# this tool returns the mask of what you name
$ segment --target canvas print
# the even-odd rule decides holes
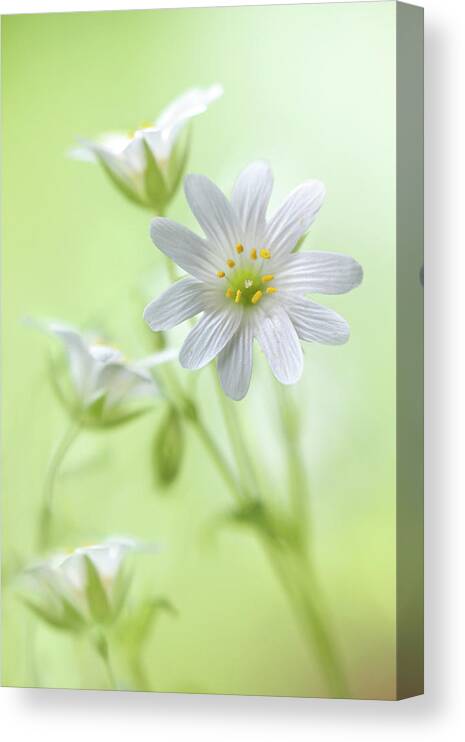
[[[9,686],[202,693],[393,699],[421,692],[421,281],[421,135],[408,124],[421,116],[421,13],[390,2],[9,16],[2,19],[2,259],[3,425],[2,683]]]

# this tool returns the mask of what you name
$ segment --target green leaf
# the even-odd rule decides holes
[[[107,164],[97,151],[95,153],[105,173],[116,188],[129,200],[133,203],[139,206],[147,207],[148,205],[126,181],[116,175],[112,169]]]
[[[122,567],[121,567],[115,579],[112,594],[113,598],[112,602],[113,604],[112,619],[116,620],[120,614],[126,600],[129,589],[130,588],[131,580],[130,574]]]
[[[155,474],[157,483],[164,487],[169,487],[176,479],[181,469],[185,448],[185,439],[183,422],[181,415],[174,406],[169,406],[161,421],[159,426],[156,432],[153,451],[153,461]]]
[[[78,632],[83,630],[87,626],[85,619],[81,613],[73,605],[73,604],[64,597],[61,597],[61,601],[63,610],[63,619],[67,624],[71,630]]]
[[[31,612],[33,612],[37,617],[48,625],[56,629],[63,630],[70,630],[70,626],[64,619],[64,617],[58,616],[55,612],[44,607],[25,597],[21,597],[21,600]]]
[[[148,639],[155,625],[156,620],[164,613],[177,617],[177,611],[171,602],[164,598],[151,598],[141,603],[138,609],[133,612],[123,628],[125,641],[139,651],[142,646]]]
[[[170,194],[170,198],[173,198],[178,189],[186,169],[190,151],[191,137],[191,127],[189,124],[184,130],[176,142],[169,159],[168,174],[168,178]]]
[[[109,620],[111,613],[111,609],[104,586],[93,562],[86,554],[84,558],[86,573],[86,595],[90,612],[94,620],[100,623]]]
[[[146,164],[144,182],[147,198],[154,211],[159,211],[163,209],[168,199],[168,195],[165,180],[155,157],[154,156],[150,147],[143,137],[144,150],[145,152]]]

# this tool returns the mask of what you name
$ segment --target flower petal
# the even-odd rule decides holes
[[[242,314],[242,307],[229,307],[204,314],[195,327],[188,335],[181,349],[179,359],[183,367],[193,370],[203,367],[219,354],[232,337],[240,325]]]
[[[333,310],[302,298],[298,297],[286,300],[286,308],[299,337],[303,341],[335,345],[343,344],[348,341],[350,334],[350,329],[346,320]]]
[[[205,309],[205,303],[202,289],[203,283],[191,278],[186,278],[173,285],[145,308],[144,318],[151,329],[155,331],[171,329],[185,320],[197,314]]]
[[[231,205],[222,192],[210,179],[203,175],[191,174],[184,179],[184,187],[187,200],[192,211],[208,239],[213,249],[226,260],[232,256],[235,245],[243,241],[243,232],[238,219]]]
[[[215,100],[223,94],[223,89],[221,85],[215,84],[206,89],[198,88],[190,89],[171,102],[160,114],[155,124],[161,136],[157,146],[157,150],[160,157],[165,159],[169,158],[172,148],[175,143],[185,124],[192,118],[206,111],[209,104]]]
[[[324,200],[325,190],[323,183],[314,180],[305,182],[295,189],[269,221],[265,235],[265,245],[272,253],[274,258],[283,257],[291,252],[299,240],[306,232],[313,222]]]
[[[153,380],[148,371],[128,365],[117,363],[110,363],[101,370],[98,381],[99,386],[103,387],[106,393],[104,409],[108,410],[117,405],[126,401],[143,396],[153,396],[157,389]]]
[[[166,218],[158,217],[151,221],[151,237],[156,246],[188,273],[202,281],[215,281],[218,268],[218,260],[206,241],[199,237],[188,229]]]
[[[287,266],[280,274],[275,283],[277,287],[299,293],[317,293],[334,294],[345,293],[356,287],[361,283],[363,276],[363,270],[359,263],[349,256],[341,254],[325,252],[315,252],[300,253],[289,257]]]
[[[79,396],[84,400],[91,394],[94,388],[94,379],[96,363],[91,354],[88,347],[81,334],[73,329],[61,324],[53,322],[47,325],[47,329],[57,336],[62,342],[68,356],[70,368],[70,373]]]
[[[238,217],[244,231],[244,235],[247,246],[251,248],[262,244],[266,227],[266,213],[273,186],[273,178],[271,169],[267,162],[258,161],[252,163],[241,172],[235,184],[232,195],[232,205]]]
[[[253,355],[253,328],[252,323],[248,317],[244,316],[241,325],[232,338],[218,356],[217,369],[222,387],[224,391],[228,396],[237,401],[241,399],[246,395],[249,388],[252,373]]]
[[[284,308],[277,304],[267,314],[263,309],[259,309],[254,320],[254,333],[270,365],[271,369],[277,380],[284,384],[294,384],[300,379],[303,369],[303,356],[296,330]]]

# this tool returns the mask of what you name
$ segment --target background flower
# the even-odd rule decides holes
[[[159,395],[159,389],[148,369],[174,359],[178,355],[174,349],[166,349],[134,362],[127,362],[120,350],[104,343],[100,343],[71,327],[57,322],[39,323],[39,327],[59,338],[63,345],[68,362],[70,379],[72,383],[74,400],[67,403],[89,423],[109,423],[125,419],[128,407],[132,403]],[[53,380],[62,400],[67,401],[66,394],[59,385],[57,378]],[[57,375],[55,370],[52,375]]]
[[[157,212],[163,211],[176,192],[186,166],[189,152],[188,136],[182,139],[181,135],[189,121],[194,117],[206,111],[209,104],[221,96],[223,92],[222,85],[216,84],[206,88],[191,88],[170,103],[154,122],[147,122],[131,132],[112,132],[104,134],[95,141],[82,141],[80,146],[71,151],[73,158],[91,161],[98,161],[114,183],[125,196],[138,204]]]
[[[122,579],[124,562],[128,553],[147,550],[146,546],[130,538],[120,538],[112,537],[101,543],[76,549],[70,553],[59,553],[42,562],[33,565],[24,571],[21,581],[26,602],[31,609],[43,619],[57,628],[69,630],[80,630],[93,622],[108,622],[115,619],[121,609],[128,587],[128,582]]]
[[[266,215],[273,184],[271,169],[265,162],[255,162],[248,166],[237,179],[230,203],[213,182],[201,175],[188,175],[185,180],[185,192],[189,205],[206,236],[202,239],[184,227],[164,218],[152,220],[151,235],[154,243],[191,276],[175,284],[145,309],[144,317],[152,330],[166,330],[203,311],[203,316],[187,337],[180,352],[180,362],[186,368],[194,370],[203,367],[216,357],[219,376],[225,393],[235,400],[243,399],[249,387],[252,370],[253,340],[257,339],[276,378],[283,384],[293,384],[299,380],[303,369],[303,358],[300,340],[332,344],[345,343],[350,335],[347,322],[334,311],[306,299],[308,293],[338,294],[348,292],[362,281],[362,267],[350,256],[326,252],[293,253],[294,248],[313,222],[322,204],[325,192],[320,181],[307,181],[294,190],[269,220]]]

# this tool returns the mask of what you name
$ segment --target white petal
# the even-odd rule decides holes
[[[216,273],[222,266],[206,241],[199,237],[188,229],[166,218],[158,217],[151,221],[151,238],[157,247],[187,272],[199,280],[214,282],[216,278]]]
[[[188,335],[181,349],[179,360],[183,367],[193,370],[203,367],[219,354],[232,337],[240,325],[242,314],[242,307],[229,307],[204,314],[195,327]]]
[[[58,337],[63,343],[68,356],[70,367],[70,373],[78,394],[85,402],[94,390],[95,362],[81,334],[73,329],[57,323],[50,323],[47,328]]]
[[[302,298],[295,297],[286,302],[286,309],[288,313],[300,339],[309,342],[315,341],[321,343],[335,345],[344,344],[349,339],[350,329],[346,320],[333,310]]]
[[[128,144],[124,150],[122,156],[129,170],[136,173],[142,173],[146,166],[146,158],[143,137],[141,136],[135,136]]]
[[[159,155],[163,158],[168,158],[172,148],[183,127],[191,118],[200,114],[207,110],[208,105],[223,94],[223,89],[221,85],[215,84],[206,89],[196,88],[188,90],[169,104],[161,113],[156,122],[156,126],[160,133],[160,139],[157,145]]]
[[[96,162],[95,148],[101,148],[110,153],[117,156],[120,155],[130,141],[130,137],[126,134],[121,132],[109,132],[100,136],[96,142],[83,139],[78,140],[79,144],[69,151],[69,155],[75,159]]]
[[[215,84],[206,89],[196,88],[190,89],[185,92],[172,101],[161,113],[157,119],[156,124],[160,128],[170,127],[182,120],[186,119],[205,111],[208,105],[223,94],[223,89],[221,85]]]
[[[306,181],[295,189],[269,221],[265,235],[265,246],[271,251],[274,258],[285,256],[291,252],[299,240],[306,232],[313,222],[323,202],[325,194],[324,185],[319,181]]]
[[[244,315],[243,321],[233,337],[218,356],[217,369],[223,390],[230,397],[235,400],[240,400],[246,395],[249,388],[251,378],[253,359],[253,335],[252,322]]]
[[[259,307],[254,320],[254,333],[270,365],[272,372],[279,381],[284,384],[294,384],[300,379],[303,369],[303,354],[295,328],[283,307],[276,305],[267,313]]]
[[[356,287],[361,283],[363,276],[363,271],[359,263],[349,256],[335,253],[313,251],[289,256],[286,268],[281,271],[275,282],[276,287],[300,293],[317,293],[334,294],[345,293]]]
[[[167,348],[157,353],[155,353],[138,360],[134,365],[140,368],[153,368],[159,365],[170,362],[178,358],[179,352],[176,348]]]
[[[224,259],[231,258],[235,245],[243,241],[243,231],[240,226],[239,221],[231,205],[222,192],[210,179],[203,175],[189,174],[184,181],[184,187],[187,200],[192,211],[207,237],[210,243]]]
[[[142,368],[125,364],[117,363],[110,363],[103,368],[100,373],[98,379],[98,383],[99,387],[103,388],[106,394],[105,401],[105,409],[108,410],[115,406],[139,397],[144,396],[148,397],[154,395],[157,389],[153,380],[148,371]]]
[[[244,232],[245,241],[250,248],[262,245],[266,227],[266,213],[273,186],[273,179],[272,172],[268,164],[262,161],[252,163],[241,172],[235,184],[232,195],[232,205],[238,217]]]
[[[202,288],[204,284],[192,278],[186,278],[173,285],[160,296],[149,304],[144,311],[144,318],[151,329],[155,331],[171,329],[185,320],[197,314],[205,309],[205,302]]]
[[[142,144],[142,138],[145,139],[159,165],[165,159],[169,156],[169,152],[166,149],[162,131],[158,129],[147,129],[136,132],[136,136],[140,136],[140,140]],[[145,161],[145,155],[144,157],[144,163]]]

